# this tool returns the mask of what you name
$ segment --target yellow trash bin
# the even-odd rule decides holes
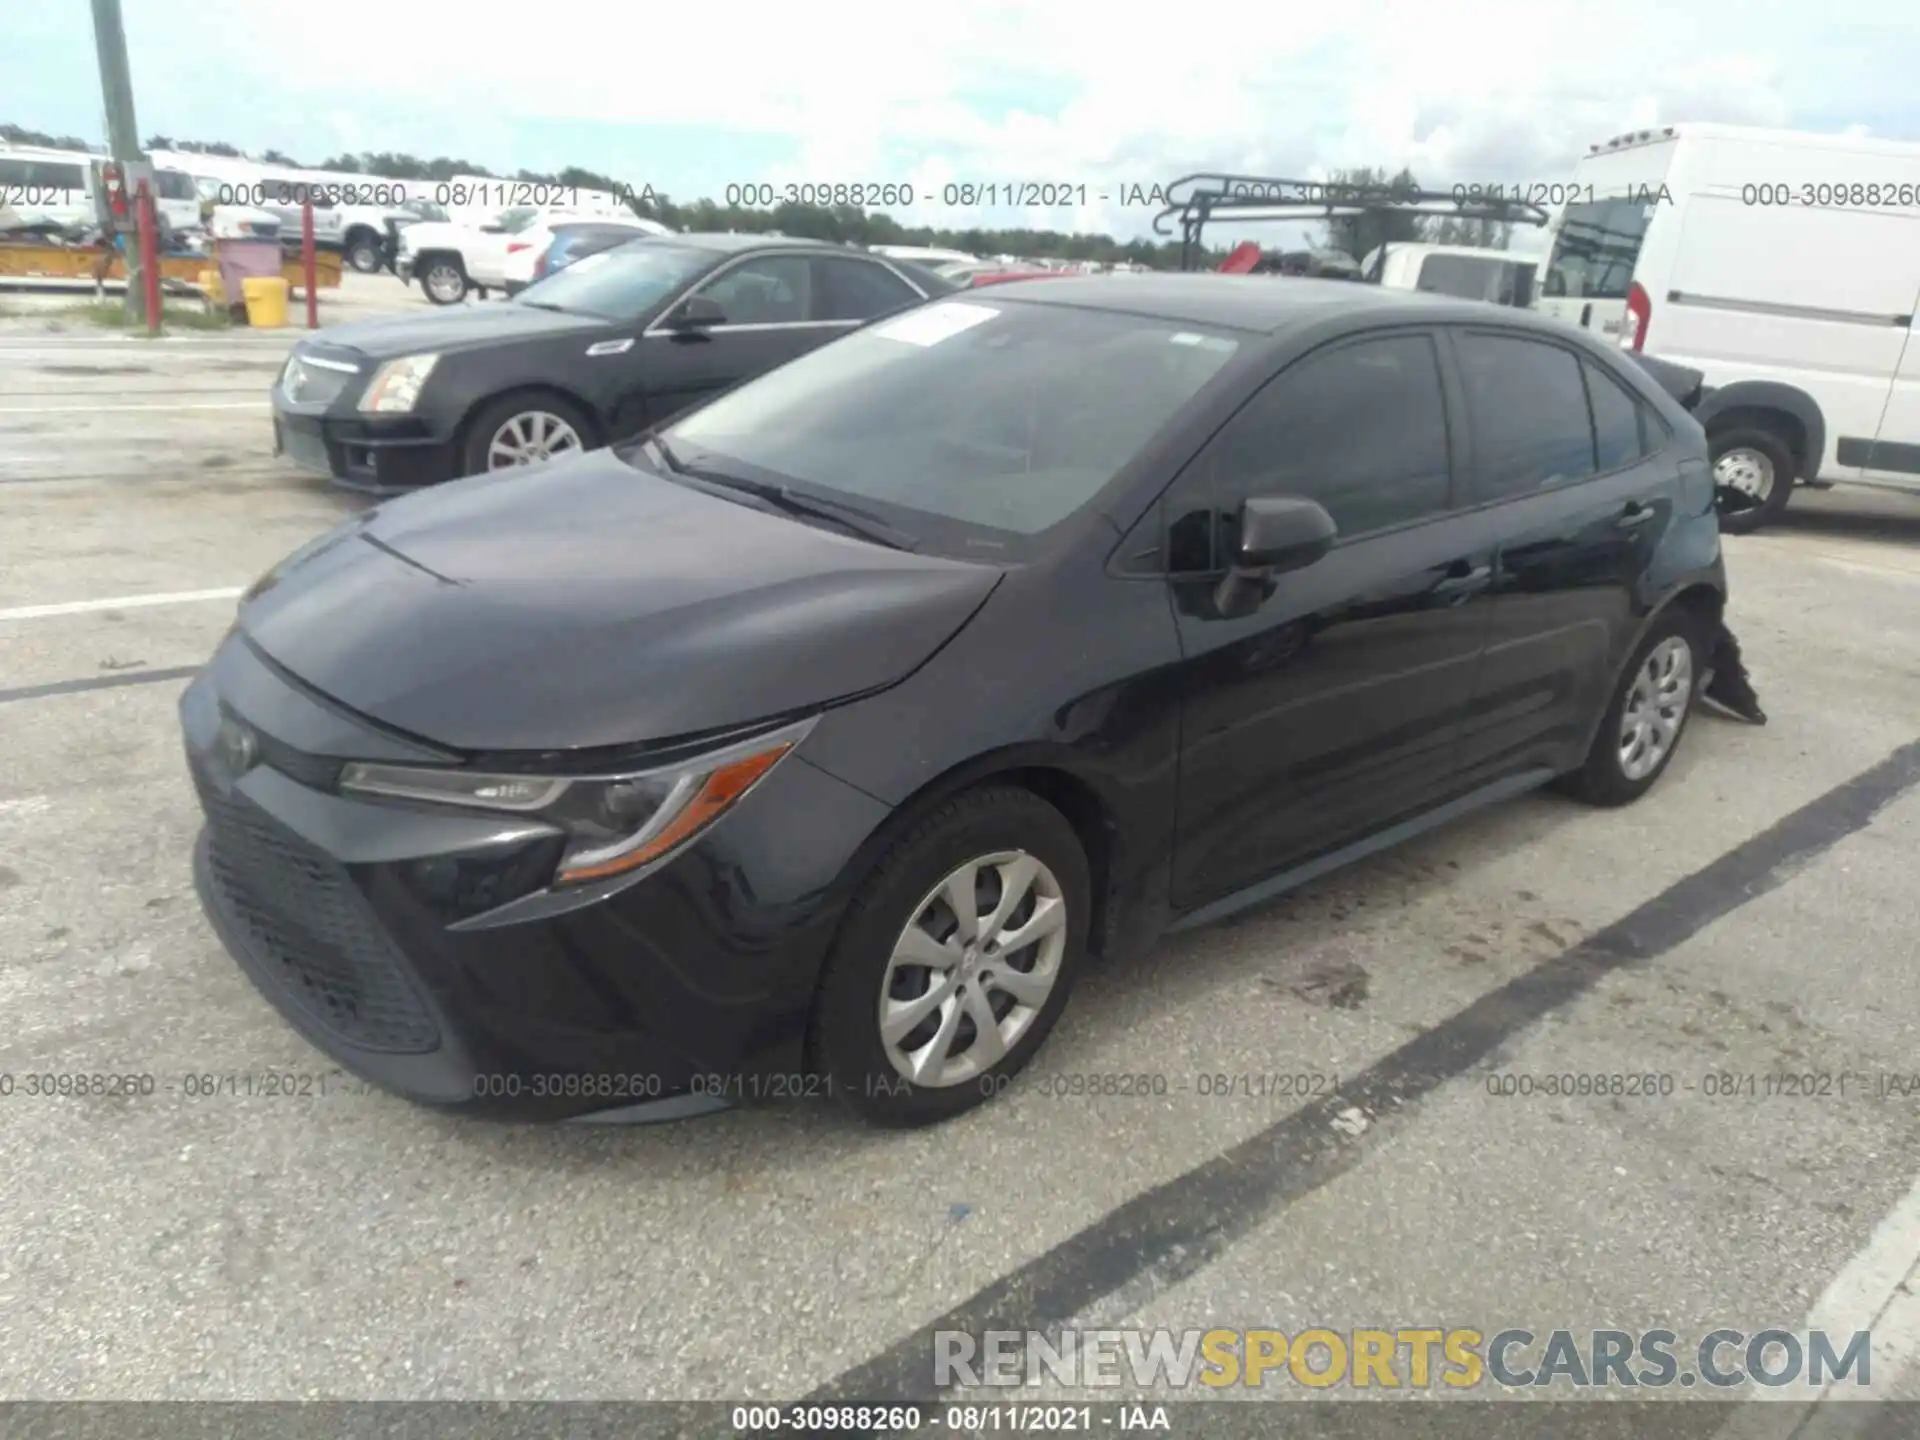
[[[284,277],[274,276],[266,277],[254,276],[241,281],[248,324],[251,328],[283,328],[287,325],[290,286]]]

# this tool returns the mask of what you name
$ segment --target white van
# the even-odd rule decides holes
[[[1379,247],[1368,254],[1361,267],[1363,274],[1390,288],[1448,295],[1518,308],[1531,306],[1537,260],[1490,248],[1418,242],[1394,242],[1386,245],[1384,259]]]
[[[103,167],[111,163],[108,158],[84,152],[9,147],[0,149],[0,198],[24,216],[48,220],[72,227],[96,223],[100,216],[99,197],[104,184]],[[155,205],[173,231],[184,232],[201,228],[199,197],[193,177],[184,171],[156,165],[154,172]]]
[[[1795,483],[1857,482],[1920,493],[1920,349],[1911,332],[1920,290],[1920,143],[1688,124],[1624,134],[1593,147],[1575,169],[1566,203],[1550,227],[1535,309],[1615,338],[1622,346],[1701,370],[1709,389],[1697,413],[1709,430],[1718,483],[1744,493],[1748,509],[1723,514],[1723,528],[1737,533],[1758,528],[1785,509]]]

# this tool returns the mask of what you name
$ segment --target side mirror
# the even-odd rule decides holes
[[[1337,526],[1326,510],[1315,501],[1299,498],[1255,497],[1242,503],[1237,549],[1229,568],[1252,573],[1278,574],[1311,566],[1327,554],[1337,536]]]
[[[1338,533],[1336,523],[1323,507],[1310,499],[1286,497],[1255,497],[1244,502],[1239,513],[1238,540],[1226,574],[1217,588],[1214,604],[1222,617],[1242,616],[1256,610],[1271,592],[1271,583],[1278,575],[1312,566],[1329,552]]]
[[[691,297],[675,310],[665,323],[668,328],[683,330],[699,329],[726,323],[726,316],[722,307],[710,297],[696,295]]]

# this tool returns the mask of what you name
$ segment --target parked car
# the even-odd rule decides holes
[[[729,235],[646,237],[576,262],[503,303],[378,317],[328,328],[297,343],[273,391],[276,452],[352,488],[389,491],[523,464],[626,437],[884,314],[923,302],[938,284],[880,259],[821,242]]]
[[[622,220],[632,214],[623,208],[619,215],[552,205],[518,205],[506,208],[480,223],[460,219],[408,226],[400,235],[400,257],[395,271],[404,284],[417,277],[427,298],[436,305],[457,305],[471,292],[484,300],[490,290],[505,291],[510,256],[544,246],[545,226],[565,220]]]
[[[1551,227],[1536,306],[1542,313],[1703,370],[1709,390],[1701,408],[1724,501],[1723,527],[1735,533],[1755,530],[1783,513],[1796,486],[1851,482],[1920,494],[1920,347],[1912,337],[1920,279],[1920,209],[1909,203],[1920,186],[1920,143],[1706,125],[1679,125],[1618,136],[1594,147],[1576,166],[1569,189],[1577,193]]]
[[[1738,676],[1704,433],[1655,377],[1611,346],[1523,313],[1348,284],[1188,275],[1067,280],[936,301],[849,334],[628,443],[385,503],[305,546],[248,590],[231,633],[180,703],[187,754],[207,818],[194,862],[204,908],[238,963],[291,1023],[342,1066],[415,1101],[463,1110],[553,1116],[603,1109],[661,1118],[760,1094],[832,1095],[883,1124],[941,1120],[999,1093],[1059,1020],[1083,962],[1228,915],[1464,812],[1556,780],[1597,805],[1638,800],[1671,764],[1709,670],[1716,697]],[[657,278],[652,259],[719,241],[637,241],[603,260]],[[827,264],[827,247],[778,257]]]
[[[602,218],[567,220],[556,217],[538,221],[514,237],[508,246],[503,268],[505,293],[512,297],[530,284],[590,254],[595,254],[643,236],[673,234],[668,226],[638,217],[623,219]]]
[[[1414,242],[1393,242],[1370,252],[1360,265],[1363,277],[1391,288],[1441,294],[1527,309],[1532,303],[1537,260],[1489,248]]]

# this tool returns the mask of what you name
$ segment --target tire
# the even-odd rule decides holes
[[[432,254],[417,261],[413,272],[423,292],[432,304],[445,306],[461,303],[472,288],[460,256],[447,254]]]
[[[482,406],[469,422],[461,449],[461,476],[472,476],[512,467],[506,463],[495,464],[493,453],[502,431],[517,420],[525,421],[514,428],[529,440],[552,431],[545,421],[557,421],[572,432],[573,443],[556,448],[550,445],[544,453],[514,464],[526,464],[595,447],[597,428],[589,415],[573,402],[546,392],[519,391],[502,395]]]
[[[1566,778],[1565,789],[1581,801],[1600,807],[1617,807],[1636,801],[1655,784],[1676,753],[1696,704],[1709,656],[1701,622],[1689,612],[1677,605],[1655,620],[1620,678],[1583,766]],[[1637,712],[1650,717],[1670,715],[1663,747],[1644,770],[1645,751],[1629,752],[1626,742],[1629,704],[1638,698]],[[1660,697],[1662,679],[1678,688],[1677,714],[1666,706],[1646,703]],[[1652,732],[1642,729],[1643,738],[1650,738],[1660,730],[1657,720]],[[1671,662],[1677,656],[1685,668],[1683,676]]]
[[[1767,488],[1759,506],[1730,512],[1723,508],[1718,521],[1723,534],[1751,534],[1776,520],[1788,507],[1795,485],[1795,462],[1786,444],[1776,433],[1758,425],[1740,425],[1711,435],[1710,444],[1716,490],[1716,505],[1720,504],[1719,488],[1734,476],[1759,474]]]
[[[949,799],[918,820],[894,843],[856,896],[829,957],[816,996],[809,1045],[812,1062],[840,1100],[869,1122],[886,1127],[915,1127],[953,1118],[999,1093],[1038,1051],[1066,1005],[1083,958],[1091,908],[1089,862],[1072,827],[1059,811],[1022,787],[989,785]],[[945,891],[950,878],[976,865],[977,924],[984,930],[996,902],[1030,862],[1035,865],[1008,918],[1017,929],[1032,922],[1042,904],[1065,923],[1004,956],[962,945]],[[914,1026],[890,1045],[882,1035],[882,1004],[906,1007],[950,983],[956,998],[902,1017]],[[911,930],[920,934],[910,954],[948,959],[948,968],[892,963]],[[936,1062],[945,1056],[945,1083],[914,1082],[907,1073],[913,1059]],[[985,1032],[975,1018],[984,1003],[1003,1047],[997,1055],[975,1052]],[[1029,1005],[995,983],[997,975],[1020,973]],[[943,1031],[947,1049],[935,1052]],[[1027,978],[1051,976],[1044,986]]]
[[[360,229],[348,234],[345,245],[345,259],[354,271],[365,274],[377,273],[384,265],[382,238],[368,230]]]

